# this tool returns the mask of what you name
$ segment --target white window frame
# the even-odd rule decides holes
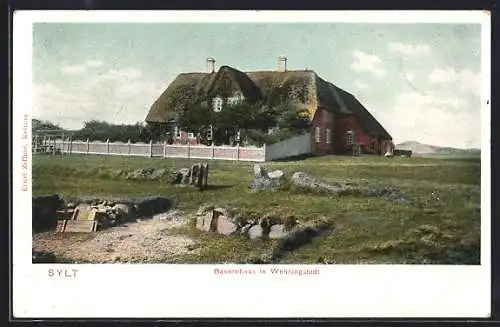
[[[321,130],[320,126],[316,126],[315,129],[315,141],[316,143],[320,143],[321,139]]]
[[[194,133],[189,133],[187,134],[189,139],[194,139],[195,138]]]
[[[325,134],[326,140],[326,144],[330,144],[331,140],[331,130],[328,128],[327,127]]]
[[[223,99],[219,97],[217,97],[213,99],[213,108],[214,112],[220,112],[222,111],[223,103]]]
[[[174,129],[174,134],[176,139],[180,139],[181,137],[181,129],[177,126],[175,126]]]
[[[239,93],[235,93],[232,97],[228,98],[228,104],[231,105],[236,105],[240,104],[243,100],[243,98],[242,94]]]
[[[353,145],[354,143],[354,135],[353,131],[347,131],[346,134],[346,144],[349,145]]]

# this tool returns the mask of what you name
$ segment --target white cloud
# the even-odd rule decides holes
[[[101,67],[103,64],[103,62],[99,60],[95,60],[91,59],[93,60],[87,60],[86,62],[86,66],[89,67],[94,68]]]
[[[128,68],[124,69],[114,70],[109,71],[105,77],[111,79],[115,80],[119,80],[126,79],[126,80],[137,79],[141,77],[142,75],[142,71],[134,68]]]
[[[406,79],[410,82],[414,82],[415,80],[415,73],[411,72],[402,72],[402,73],[405,78]]]
[[[415,140],[424,143],[441,146],[451,146],[460,148],[473,147],[480,147],[480,104],[477,99],[461,97],[454,95],[448,96],[443,93],[423,94],[413,92],[401,94],[395,98],[394,105],[385,110],[381,111],[381,121],[391,134],[397,143],[409,140]]]
[[[459,70],[452,67],[445,68],[437,68],[432,71],[429,76],[429,82],[433,84],[445,85],[445,86],[453,88],[457,88],[461,92],[470,93],[479,95],[481,90],[480,91],[481,83],[481,77],[479,73],[476,73],[469,69]]]
[[[352,56],[354,61],[351,65],[351,68],[357,71],[363,71],[370,72],[376,75],[381,76],[385,75],[386,72],[383,68],[379,67],[381,63],[381,59],[378,56],[369,54],[359,50],[354,50]]]
[[[431,48],[429,45],[425,44],[410,44],[397,42],[393,42],[388,44],[388,47],[390,51],[398,53],[407,56],[415,57],[420,56],[426,56],[431,54],[432,53]]]
[[[81,128],[84,122],[95,119],[117,124],[121,123],[132,124],[145,119],[151,105],[164,90],[165,86],[143,77],[142,71],[131,68],[112,70],[100,75],[90,76],[77,82],[79,84],[40,84],[34,86],[34,103],[33,114],[35,118],[46,120],[56,123],[65,128],[76,129]]]
[[[70,75],[78,74],[82,74],[86,73],[87,69],[88,68],[84,65],[65,65],[67,66],[62,66],[60,69],[62,73],[67,74],[72,74]]]

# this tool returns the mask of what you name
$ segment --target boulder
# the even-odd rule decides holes
[[[253,169],[254,172],[254,176],[257,180],[259,178],[268,177],[267,174],[267,173],[263,167],[259,164],[254,164]]]
[[[216,229],[218,233],[225,235],[229,235],[233,234],[237,231],[238,227],[228,216],[222,215],[218,215],[216,218]]]
[[[57,223],[57,210],[62,207],[64,203],[62,199],[59,195],[55,194],[54,195],[33,197],[32,200],[32,229],[36,231],[41,231],[50,229],[56,227]]]
[[[259,225],[255,225],[248,229],[248,237],[251,239],[258,239],[263,237],[264,235],[264,229]]]
[[[284,172],[281,170],[276,170],[274,171],[270,172],[266,175],[271,179],[280,179],[284,177]]]
[[[136,217],[135,214],[134,209],[130,206],[126,204],[120,203],[118,203],[114,205],[113,209],[115,212],[117,216],[117,218],[121,223],[134,221]]]
[[[240,231],[240,234],[243,235],[247,234],[249,230],[253,225],[251,224],[247,224],[243,226]]]
[[[257,178],[251,183],[250,187],[253,191],[266,190],[278,190],[281,184],[278,179],[272,179],[265,177],[260,177],[262,178]]]
[[[315,192],[322,193],[326,193],[334,195],[339,195],[344,194],[351,190],[350,187],[331,184],[319,179],[317,179],[305,173],[301,172],[297,172],[292,175],[291,182],[292,184],[297,187]]]
[[[230,217],[229,211],[228,210],[224,208],[219,207],[214,209],[213,208],[214,212],[218,215],[222,215],[225,216]]]
[[[270,239],[280,239],[285,237],[288,233],[285,228],[285,226],[281,224],[276,224],[278,225],[272,225],[269,232],[269,235],[268,235]]]
[[[127,179],[138,180],[149,178],[149,177],[154,170],[155,169],[149,168],[139,168],[133,171],[128,174]]]
[[[174,184],[178,184],[185,185],[189,184],[190,174],[190,169],[188,168],[182,168],[178,170],[171,173],[171,178],[170,182]]]
[[[272,214],[267,214],[262,217],[261,218],[259,222],[262,227],[264,228],[268,228],[274,225],[283,223],[282,222],[282,219],[279,217]]]
[[[206,214],[197,216],[196,219],[196,227],[199,231],[200,230],[208,232],[209,231],[213,231],[213,221],[214,216],[213,211],[211,211],[207,213]]]
[[[214,210],[214,206],[210,205],[204,205],[200,206],[196,213],[197,216],[204,215]]]
[[[180,176],[180,183],[183,184],[189,184],[189,180],[190,178],[191,172],[189,168],[182,168],[177,172]]]
[[[150,178],[151,179],[156,180],[162,178],[167,172],[168,171],[164,168],[159,168],[161,169],[156,169],[151,173]]]

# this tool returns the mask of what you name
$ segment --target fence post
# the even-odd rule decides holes
[[[150,151],[149,156],[152,157],[153,157],[153,142],[154,141],[150,140]]]
[[[65,144],[64,136],[63,135],[61,149],[61,154],[64,154],[65,150],[64,146]]]
[[[56,153],[56,149],[57,143],[55,138],[54,137],[53,144],[53,155],[57,154]]]
[[[215,146],[213,140],[211,145],[212,149],[212,160],[215,159]]]
[[[190,158],[190,143],[188,139],[187,146],[187,158]]]
[[[167,143],[164,139],[163,146],[163,156],[165,159],[166,155],[166,151]]]
[[[89,142],[89,138],[87,138],[86,143],[87,147],[86,148],[86,153],[88,154],[89,153],[89,149],[90,143]]]
[[[109,156],[109,137],[106,141],[106,148],[107,148],[106,152]]]
[[[264,143],[262,149],[263,149],[262,153],[263,151],[263,161],[265,162],[267,159],[266,143]]]
[[[128,155],[132,154],[131,153],[131,142],[129,138],[127,144],[128,142]]]
[[[237,161],[239,161],[240,157],[240,145],[238,141],[236,149],[237,153]]]
[[[38,149],[38,136],[35,132],[34,138],[35,142],[34,147],[34,152],[37,153]]]
[[[70,139],[70,145],[69,154],[73,154],[72,153],[73,140],[71,137]]]

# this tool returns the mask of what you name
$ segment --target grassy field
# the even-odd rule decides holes
[[[211,188],[202,192],[195,189],[176,187],[156,181],[130,181],[111,177],[107,172],[114,169],[159,168],[175,169],[189,166],[199,161],[176,159],[106,156],[35,156],[33,163],[33,195],[60,194],[64,197],[87,196],[166,196],[175,199],[177,208],[190,213],[203,204],[236,208],[250,215],[260,216],[271,213],[285,217],[295,217],[302,222],[323,218],[334,222],[335,227],[329,235],[315,238],[308,244],[284,255],[280,263],[334,263],[343,264],[366,263],[402,263],[479,264],[480,252],[480,158],[401,158],[328,156],[302,160],[265,163],[267,170],[281,169],[287,173],[302,171],[327,181],[353,182],[363,186],[397,188],[400,194],[412,201],[402,204],[381,198],[347,195],[338,197],[300,193],[295,191],[265,191],[254,193],[249,189],[253,176],[252,163],[215,161],[211,163],[209,181]],[[202,246],[200,252],[183,256],[174,260],[191,263],[212,263],[237,262],[249,257],[255,257],[275,246],[275,241],[252,241],[240,237],[211,235],[199,232],[192,227],[176,231],[197,238]],[[165,262],[171,262],[173,258],[165,258]]]

